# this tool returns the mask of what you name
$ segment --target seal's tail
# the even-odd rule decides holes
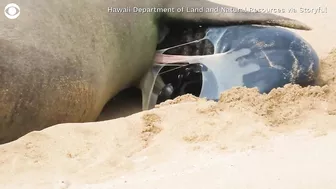
[[[208,1],[204,0],[172,0],[167,6],[171,8],[175,8],[175,11],[173,11],[166,13],[164,18],[166,22],[173,22],[180,21],[184,24],[205,24],[209,26],[218,26],[237,25],[256,24],[260,25],[279,26],[296,29],[305,30],[311,30],[311,28],[305,24],[299,21],[274,14],[250,12],[246,11],[233,7],[222,5]],[[197,8],[198,12],[194,12]],[[207,8],[212,8],[211,10]],[[183,7],[183,10],[180,9]]]

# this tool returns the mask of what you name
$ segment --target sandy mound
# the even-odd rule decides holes
[[[75,124],[62,124],[51,127],[39,132],[32,132],[13,142],[0,146],[0,188],[32,188],[36,189],[55,188],[91,188],[95,189],[114,188],[225,188],[256,188],[260,189],[305,188],[334,188],[335,179],[333,171],[336,167],[334,147],[336,143],[336,79],[336,51],[332,51],[322,62],[320,86],[303,88],[295,85],[288,85],[283,88],[275,89],[270,94],[259,94],[256,89],[235,88],[223,93],[218,103],[204,100],[188,95],[162,103],[152,110],[117,119],[95,123]],[[327,23],[335,20],[334,13],[327,14],[305,15],[297,14],[288,16],[297,18],[316,28],[317,32],[307,33],[299,32],[316,48],[321,57],[325,56],[325,52],[336,46],[336,43],[330,44],[330,38],[336,30],[336,26]],[[285,1],[268,3],[269,7],[294,7],[293,2]],[[267,6],[262,0],[258,0],[253,3],[254,6]],[[336,7],[330,0],[323,0],[330,7]],[[248,6],[240,2],[232,2],[234,6]]]
[[[87,184],[105,182],[112,179],[113,184],[121,187],[120,180],[142,182],[137,176],[131,176],[143,171],[158,184],[164,178],[150,177],[157,175],[155,168],[159,169],[171,179],[177,179],[173,175],[191,169],[194,174],[198,168],[214,157],[213,167],[219,161],[224,163],[231,162],[237,152],[250,152],[261,153],[260,157],[265,156],[278,157],[277,154],[270,154],[270,150],[289,143],[288,147],[281,146],[287,155],[282,153],[286,162],[292,165],[304,156],[317,156],[309,151],[300,152],[301,156],[293,159],[291,153],[298,153],[299,149],[307,148],[306,142],[308,138],[312,148],[316,145],[316,150],[320,149],[320,153],[324,154],[330,151],[321,151],[320,146],[316,137],[336,135],[333,130],[336,122],[336,93],[334,79],[335,69],[329,69],[335,62],[335,52],[323,61],[323,77],[321,81],[330,84],[320,87],[308,87],[304,88],[294,85],[288,85],[283,88],[276,89],[268,94],[259,94],[256,89],[236,88],[222,94],[220,102],[208,102],[190,95],[186,95],[159,105],[156,109],[141,113],[135,114],[130,117],[96,123],[76,124],[62,124],[37,132],[30,133],[18,140],[0,147],[0,175],[8,175],[0,178],[0,183],[9,183],[0,188],[18,187],[23,188],[40,188],[61,187],[76,188],[76,184],[83,183]],[[330,148],[336,141],[326,137],[327,144]],[[245,155],[241,157],[238,153],[240,159],[251,159]],[[283,134],[293,136],[285,140]],[[327,164],[336,168],[336,162]],[[249,165],[251,169],[258,169],[253,165]],[[178,171],[170,170],[171,165]],[[189,157],[194,163],[190,166]],[[130,179],[122,176],[129,174]],[[136,186],[131,184],[123,187],[129,187]],[[247,169],[238,163],[241,169]],[[309,158],[311,163],[315,158]],[[280,153],[278,148],[275,153]],[[174,165],[168,164],[175,161]],[[182,164],[176,163],[182,160]],[[241,186],[232,184],[236,187]],[[99,188],[104,186],[95,186]]]

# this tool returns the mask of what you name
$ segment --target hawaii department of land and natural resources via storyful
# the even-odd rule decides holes
[[[108,12],[111,13],[146,13],[161,12],[165,13],[174,12],[178,12],[201,13],[235,13],[244,12],[267,13],[271,13],[275,14],[288,13],[311,14],[322,14],[327,13],[327,7],[322,7],[310,8],[306,7],[286,8],[242,8],[236,9],[238,8],[216,7],[210,8],[202,7],[192,8],[194,7],[189,7],[167,8],[160,8],[154,7],[150,8],[140,7],[108,7]]]

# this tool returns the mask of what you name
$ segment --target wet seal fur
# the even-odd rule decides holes
[[[38,130],[60,123],[95,121],[104,106],[109,99],[128,86],[137,85],[142,76],[152,67],[160,32],[163,25],[171,27],[181,24],[219,26],[252,24],[282,26],[297,29],[310,30],[308,26],[298,21],[271,14],[237,13],[198,13],[176,12],[162,13],[158,12],[142,13],[108,13],[108,7],[141,7],[145,8],[158,7],[176,8],[181,7],[217,7],[221,5],[202,0],[83,0],[79,1],[71,0],[15,0],[21,9],[21,15],[13,21],[4,16],[0,17],[0,23],[2,27],[0,33],[0,143],[4,143],[14,140],[31,131]],[[0,7],[5,7],[9,1],[5,0],[0,2]]]

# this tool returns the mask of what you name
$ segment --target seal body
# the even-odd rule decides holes
[[[3,16],[0,19],[1,30],[0,35],[0,143],[9,142],[31,131],[38,130],[60,123],[95,121],[107,101],[123,89],[129,86],[137,84],[140,79],[152,66],[161,26],[165,24],[170,25],[177,23],[184,23],[193,25],[204,24],[220,26],[234,24],[253,24],[276,25],[309,30],[309,27],[297,21],[274,15],[245,13],[233,14],[207,14],[179,12],[164,13],[160,12],[137,13],[121,12],[109,12],[109,7],[121,8],[130,7],[176,7],[185,6],[215,7],[220,5],[204,1],[186,0],[182,1],[162,0],[80,0],[17,0],[14,2],[20,6],[21,13],[17,19],[10,20]],[[5,7],[9,1],[5,0],[0,2],[0,7]]]
[[[44,1],[20,1],[21,15],[17,20],[11,20],[1,17],[2,29],[0,37],[0,143],[7,142],[34,130],[39,130],[52,125],[69,122],[86,122],[95,120],[107,101],[121,90],[140,78],[143,74],[151,66],[156,46],[158,36],[157,25],[154,14],[140,14],[136,15],[129,13],[107,13],[107,7],[114,5],[103,1],[69,1],[65,0],[55,1]],[[128,5],[120,3],[119,7]],[[5,5],[1,1],[0,6]]]

